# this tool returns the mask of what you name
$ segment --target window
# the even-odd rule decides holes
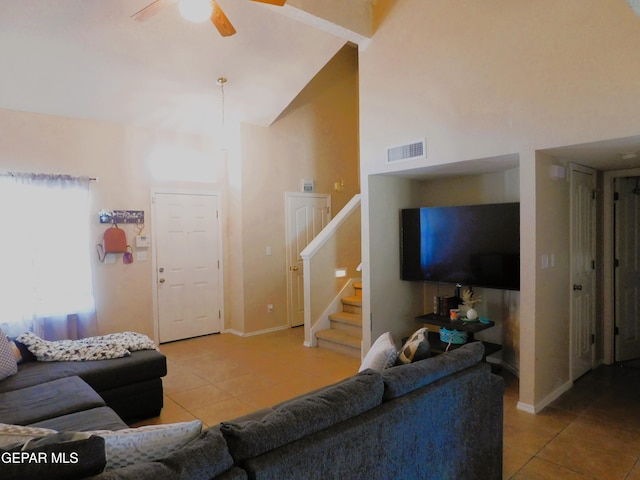
[[[46,339],[71,338],[93,334],[95,329],[95,312],[90,261],[89,200],[89,179],[39,174],[0,174],[0,219],[2,226],[0,241],[0,284],[3,300],[0,304],[0,326],[11,337],[29,330]]]

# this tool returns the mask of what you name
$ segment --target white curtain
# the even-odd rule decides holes
[[[0,179],[0,290],[2,297],[0,304],[0,327],[8,336],[15,336],[31,330],[38,336],[52,340],[95,335],[97,331],[90,258],[89,178],[35,174],[2,174]]]

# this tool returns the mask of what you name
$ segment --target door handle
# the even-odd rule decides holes
[[[165,281],[165,279],[164,278],[160,278],[159,281],[160,283],[164,283]]]
[[[573,286],[573,290],[576,291],[581,291],[582,289],[582,285],[574,284]]]
[[[300,268],[296,265],[292,266],[290,266],[290,270],[295,271],[296,271]]]

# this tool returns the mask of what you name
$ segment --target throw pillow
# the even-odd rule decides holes
[[[16,445],[21,445],[32,439],[44,437],[50,435],[56,434],[58,432],[52,429],[26,426],[0,423],[0,448],[10,448]]]
[[[376,371],[381,371],[395,364],[398,354],[397,348],[389,331],[383,334],[376,340],[367,353],[358,371],[362,371],[368,368],[372,369]]]
[[[410,338],[405,342],[398,355],[398,364],[407,364],[430,357],[430,347],[427,336],[428,330],[426,327],[422,327],[412,334]]]
[[[106,469],[110,470],[140,462],[160,460],[172,452],[181,448],[199,436],[202,430],[202,423],[199,419],[194,421],[160,425],[155,425],[111,431],[94,431],[89,433],[104,438],[107,463]]]
[[[17,373],[17,363],[9,341],[4,332],[0,328],[0,380],[2,380]]]

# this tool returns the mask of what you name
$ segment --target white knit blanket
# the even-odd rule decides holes
[[[129,356],[132,351],[143,350],[159,350],[153,341],[146,335],[133,332],[124,332],[73,340],[48,341],[40,338],[30,331],[19,336],[16,340],[26,345],[30,352],[34,354],[39,361],[88,361],[118,358]]]

